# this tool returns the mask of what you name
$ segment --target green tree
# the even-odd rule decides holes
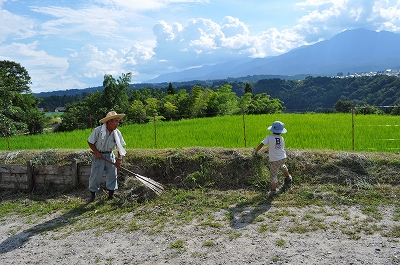
[[[55,128],[55,132],[64,131],[71,131],[79,129],[86,129],[90,127],[90,118],[89,109],[86,102],[74,102],[66,105],[67,111],[63,113],[62,118],[62,122]],[[92,119],[94,124],[96,121]],[[92,124],[93,128],[95,126]]]
[[[261,93],[254,96],[248,104],[247,110],[246,113],[253,114],[266,114],[279,113],[283,111],[284,110],[283,103],[281,100],[274,98],[276,99],[271,99],[269,95],[265,93]]]
[[[165,104],[164,102],[164,114],[163,116],[169,120],[171,120],[176,117],[176,116],[178,113],[178,109],[174,104],[170,102],[166,102]]]
[[[218,104],[219,106],[218,97],[218,93],[211,91],[214,93],[210,93],[208,97],[207,107],[206,112],[206,116],[209,117],[217,116],[218,114]]]
[[[170,82],[167,90],[167,94],[172,95],[176,93],[174,88],[173,87],[171,82]]]
[[[98,91],[97,91],[86,96],[85,100],[76,102],[70,103],[66,105],[67,112],[64,112],[62,116],[62,121],[57,127],[54,131],[72,131],[78,129],[82,129],[91,128],[95,127],[99,125],[99,120],[104,117],[104,113],[107,113],[107,109],[102,105],[102,94]]]
[[[141,97],[140,100],[144,103],[145,103],[147,99],[153,97],[152,89],[150,88],[144,88],[140,90]]]
[[[334,107],[337,112],[347,113],[351,112],[354,103],[351,101],[338,100],[335,104]]]
[[[191,102],[190,97],[186,90],[184,89],[180,89],[177,94],[177,98],[176,99],[177,101],[176,106],[178,107],[178,111],[182,118],[183,117],[190,117],[191,110],[190,112]]]
[[[103,118],[105,113],[106,113],[110,110],[107,107],[103,106],[102,98],[102,94],[98,91],[97,90],[96,92],[89,94],[85,99],[82,104],[83,106],[87,111],[83,113],[77,113],[78,116],[79,114],[79,119],[85,123],[83,124],[87,124],[91,126],[91,127],[95,127],[100,124],[99,120]]]
[[[239,106],[246,114],[248,110],[248,109],[251,104],[252,100],[252,93],[248,92],[249,93],[245,93],[239,100]]]
[[[146,113],[146,109],[144,104],[139,100],[134,100],[134,101],[127,111],[127,118],[135,123],[139,123],[139,124],[147,122],[148,120]]]
[[[119,113],[125,112],[129,105],[128,96],[128,92],[130,85],[131,77],[131,73],[123,74],[116,81],[111,75],[105,74],[103,84],[104,90],[102,96],[102,101],[103,107],[108,110],[114,110]]]
[[[159,110],[158,103],[159,103],[158,99],[154,98],[150,98],[146,100],[146,105],[145,107],[147,116],[152,117],[153,117],[157,116],[159,112],[157,111]]]
[[[251,85],[248,83],[246,83],[244,91],[245,94],[248,93],[252,94],[253,93]]]
[[[56,131],[70,131],[78,129],[85,129],[99,125],[99,120],[106,115],[106,113],[112,110],[121,113],[128,111],[129,104],[128,97],[128,91],[131,74],[123,74],[117,81],[110,75],[105,75],[103,83],[104,89],[102,93],[98,91],[91,93],[82,101],[74,102],[66,105],[67,111],[62,116],[63,120],[56,129]]]
[[[396,116],[400,115],[400,105],[397,105],[393,107],[390,113],[392,115],[396,115]]]
[[[365,115],[370,114],[384,114],[384,112],[377,107],[368,105],[369,104],[364,104],[366,105],[360,106],[355,108],[355,113],[357,114],[361,114]]]
[[[234,92],[232,92],[232,86],[228,84],[226,84],[220,87],[219,87],[216,93],[217,93],[218,111],[218,115],[222,116],[225,115],[231,115],[239,112],[238,98]]]
[[[134,89],[135,90],[131,90],[128,92],[129,98],[129,102],[134,102],[134,100],[141,100],[142,97],[141,92],[140,90]]]
[[[193,117],[204,117],[208,104],[208,102],[210,95],[214,92],[209,89],[204,89],[203,87],[195,85],[192,89],[190,96],[190,116]]]
[[[31,79],[26,69],[18,63],[11,61],[0,61],[0,118],[2,129],[5,125],[7,132],[1,130],[1,135],[14,135],[14,134],[27,132],[33,134],[40,133],[43,131],[46,121],[45,114],[38,111],[38,105],[40,100],[35,98],[30,89]]]

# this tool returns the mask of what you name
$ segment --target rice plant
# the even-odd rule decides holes
[[[239,116],[227,116],[208,118],[189,119],[170,122],[159,121],[143,124],[126,125],[119,128],[122,132],[128,148],[177,148],[198,146],[203,147],[244,148],[255,148],[266,135],[270,133],[267,129],[275,120],[283,121],[288,131],[284,136],[286,143],[286,148],[299,149],[323,149],[345,151],[360,151],[383,152],[399,152],[400,148],[400,118],[396,116],[384,115],[355,115],[353,118],[351,114],[317,114],[313,113],[299,114],[275,114]],[[39,135],[29,135],[9,137],[10,150],[37,149],[88,149],[87,140],[91,131],[90,129],[61,133],[47,133]],[[8,146],[6,141],[2,140],[0,150],[7,150]]]

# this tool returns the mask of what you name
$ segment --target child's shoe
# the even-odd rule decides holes
[[[275,190],[271,190],[269,194],[270,196],[274,196],[278,195],[279,190],[277,189]]]
[[[292,176],[291,175],[287,176],[284,180],[284,185],[286,185],[290,186],[293,180],[292,181]]]

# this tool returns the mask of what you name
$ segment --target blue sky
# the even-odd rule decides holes
[[[132,83],[144,82],[161,74],[176,71],[248,57],[265,57],[278,55],[303,45],[309,45],[329,38],[347,29],[362,28],[379,31],[383,30],[400,33],[400,0],[305,0],[301,1],[285,0],[96,0],[0,0],[0,60],[9,60],[17,62],[27,69],[32,79],[31,89],[34,93],[50,91],[101,86],[106,73],[118,78],[123,73],[132,72]]]

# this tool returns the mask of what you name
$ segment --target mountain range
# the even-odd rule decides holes
[[[256,82],[262,79],[278,78],[288,80],[301,80],[308,76],[335,76],[339,73],[348,74],[384,71],[388,69],[400,70],[400,34],[384,31],[379,32],[363,29],[355,29],[341,32],[330,39],[306,46],[299,47],[279,56],[264,58],[249,58],[243,59],[176,72],[167,73],[143,83],[131,84],[131,89],[140,89],[144,87],[165,89],[170,81],[176,88],[185,87],[191,87],[195,84],[207,86],[214,83],[223,80],[246,82]],[[62,96],[71,96],[103,90],[103,86],[81,89],[71,89],[63,91],[42,92],[34,95],[37,97]]]
[[[341,32],[330,39],[316,43],[312,45],[303,46],[278,56],[263,58],[247,59],[237,60],[219,64],[200,67],[198,68],[164,74],[145,83],[179,82],[183,82],[191,80],[209,80],[233,78],[255,75],[271,75],[292,76],[299,75],[322,76],[334,76],[340,73],[349,73],[372,72],[383,71],[387,69],[400,69],[400,34],[384,31],[379,32],[363,29],[355,29]]]

